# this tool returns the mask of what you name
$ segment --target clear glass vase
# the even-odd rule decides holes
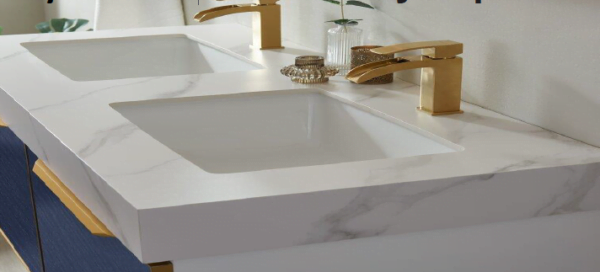
[[[349,23],[345,24],[341,24],[328,30],[328,43],[326,64],[340,70],[338,75],[345,76],[351,68],[351,49],[352,47],[361,45],[362,41],[363,30],[359,28],[355,27],[356,23]]]

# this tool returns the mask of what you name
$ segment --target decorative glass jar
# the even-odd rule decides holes
[[[298,56],[295,61],[295,65],[287,66],[281,69],[281,73],[286,76],[290,77],[293,82],[305,84],[323,83],[329,81],[329,77],[336,75],[339,71],[335,68],[332,68],[324,65],[324,58],[320,56]]]
[[[349,21],[351,22],[342,23],[333,28],[329,29],[327,34],[328,38],[327,57],[326,62],[328,66],[339,69],[339,75],[345,76],[351,68],[351,48],[357,46],[361,45],[362,41],[363,30],[354,26],[358,23],[354,21]]]

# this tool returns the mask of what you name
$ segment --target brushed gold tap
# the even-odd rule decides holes
[[[253,14],[253,46],[262,50],[265,49],[282,49],[281,22],[281,6],[276,3],[280,0],[254,0],[254,3],[248,4],[230,5],[218,7],[199,12],[195,15],[194,19],[201,22],[230,14],[252,12]],[[220,1],[224,0],[216,0]]]
[[[422,49],[422,55],[404,57],[369,63],[356,67],[349,72],[346,78],[355,83],[362,83],[373,78],[400,71],[412,69],[422,69],[420,99],[420,105],[418,109],[433,115],[444,115],[462,113],[460,109],[461,99],[463,60],[456,55],[463,54],[463,44],[452,41],[431,41],[429,42],[421,42],[401,44],[376,48],[370,51],[380,54],[393,54],[413,50]]]

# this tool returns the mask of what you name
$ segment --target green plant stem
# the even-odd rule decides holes
[[[340,0],[341,12],[342,19],[345,20],[344,7],[344,0]],[[342,26],[344,27],[344,32],[348,32],[347,31],[346,25]]]

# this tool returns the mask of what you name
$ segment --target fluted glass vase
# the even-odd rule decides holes
[[[326,62],[328,66],[339,69],[339,75],[345,76],[351,68],[351,49],[352,47],[361,45],[362,41],[363,30],[355,26],[356,22],[349,22],[351,23],[339,24],[335,27],[328,30],[328,38],[327,57]]]

